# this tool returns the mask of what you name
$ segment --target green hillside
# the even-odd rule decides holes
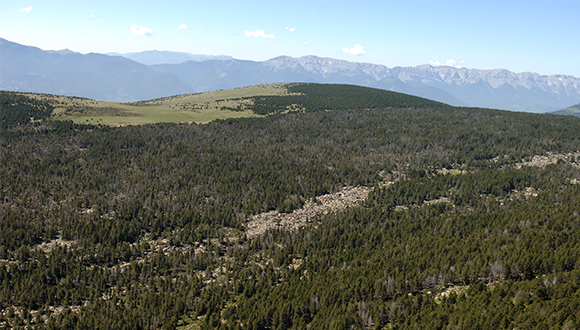
[[[552,113],[552,114],[561,115],[565,115],[580,116],[580,104],[576,104],[567,108],[553,112]]]
[[[120,103],[101,101],[83,98],[49,95],[51,94],[7,93],[5,95],[18,95],[37,101],[46,102],[52,109],[52,118],[56,120],[69,120],[81,124],[99,124],[117,126],[166,122],[190,122],[203,123],[217,119],[249,117],[293,111],[314,111],[334,109],[360,109],[382,107],[423,106],[440,106],[444,104],[412,96],[383,90],[348,85],[289,84],[267,84],[236,89],[194,94],[188,94],[131,103]]]
[[[115,126],[168,122],[206,122],[217,119],[247,117],[255,116],[250,110],[239,110],[238,106],[243,107],[245,103],[250,101],[246,98],[259,95],[287,94],[284,84],[270,84],[237,89],[196,94],[188,94],[132,103],[121,103],[101,101],[83,98],[60,96],[47,94],[13,93],[45,102],[54,108],[52,118],[56,120],[71,120],[76,123],[83,124],[101,124]]]
[[[227,91],[213,100],[237,99],[253,117],[220,119],[205,123],[161,123],[115,127],[49,119],[57,105],[47,96],[17,94],[15,101],[3,102],[4,121],[0,129],[0,328],[79,329],[472,329],[579,329],[580,261],[580,118],[471,108],[459,108],[400,94],[345,85],[298,84],[286,86],[283,94],[268,96]],[[177,104],[190,95],[129,105],[141,107]]]

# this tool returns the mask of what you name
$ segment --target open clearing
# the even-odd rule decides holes
[[[71,120],[77,123],[114,125],[112,126],[169,122],[190,122],[203,123],[218,119],[249,117],[258,116],[246,108],[253,101],[246,98],[264,95],[288,95],[287,84],[266,84],[235,89],[193,94],[187,94],[130,103],[121,103],[102,101],[76,97],[58,96],[43,94],[25,94],[35,98],[48,101],[55,107],[53,118],[59,120]]]

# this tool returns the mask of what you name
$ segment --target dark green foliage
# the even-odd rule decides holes
[[[264,259],[274,259],[274,266],[280,267],[268,282],[255,277],[259,286],[251,294],[238,297],[236,306],[224,311],[230,318],[228,324],[235,324],[236,320],[263,320],[263,326],[276,328],[282,319],[293,320],[292,326],[304,318],[315,328],[361,327],[379,324],[388,324],[404,328],[440,328],[452,323],[463,328],[483,327],[492,328],[508,328],[529,322],[537,324],[564,306],[576,306],[578,284],[568,285],[580,272],[576,258],[580,241],[573,235],[580,230],[578,196],[580,192],[577,186],[565,188],[565,199],[571,200],[560,206],[541,200],[559,190],[563,182],[555,183],[553,179],[568,168],[551,168],[544,170],[528,168],[505,175],[533,178],[531,186],[545,193],[526,202],[524,197],[502,192],[498,195],[472,195],[468,203],[456,207],[446,204],[415,207],[405,211],[393,211],[393,205],[410,205],[402,200],[392,200],[401,196],[412,196],[431,186],[449,185],[456,195],[463,195],[464,191],[478,191],[496,178],[488,179],[489,171],[456,176],[436,175],[396,183],[388,188],[376,189],[369,199],[366,207],[353,209],[343,214],[324,218],[317,228],[308,228],[292,233],[276,233]],[[440,305],[434,301],[435,294],[450,285],[470,285],[469,289],[443,299]],[[550,321],[550,326],[561,327],[567,318],[575,315],[574,307],[566,307],[566,311]],[[288,259],[303,260],[302,265],[295,270],[288,268]],[[486,283],[503,282],[488,288]],[[435,188],[432,192],[435,198],[440,196]],[[258,324],[248,328],[260,328]]]
[[[10,129],[0,132],[0,327],[171,329],[186,322],[207,329],[242,329],[449,328],[578,328],[580,273],[580,195],[578,159],[571,157],[543,168],[513,165],[536,154],[576,152],[580,141],[580,119],[428,104],[395,94],[388,100],[371,101],[375,91],[335,85],[296,85],[294,91],[310,96],[303,108],[324,110],[321,99],[330,92],[342,95],[329,111],[277,114],[266,117],[216,121],[208,124],[162,124],[115,128],[76,125],[71,122],[46,122],[29,129]],[[267,211],[290,212],[321,195],[354,185],[374,186],[367,200],[342,212],[314,216],[311,225],[295,231],[270,231],[254,239],[245,238],[245,226],[252,215]],[[442,290],[459,286],[455,293],[435,299]]]
[[[326,84],[290,84],[287,92],[298,95],[272,96],[259,96],[253,97],[254,104],[251,108],[255,113],[264,115],[266,114],[281,113],[298,109],[304,109],[305,112],[311,112],[327,110],[365,109],[380,108],[415,108],[422,107],[438,108],[449,107],[445,104],[417,97],[399,93],[365,87],[349,85]]]
[[[0,91],[0,129],[7,129],[22,125],[28,125],[32,122],[39,122],[47,120],[50,117],[54,107],[47,102],[40,101],[18,93]]]

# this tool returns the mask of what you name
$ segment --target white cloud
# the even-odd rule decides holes
[[[142,36],[153,36],[153,30],[147,27],[140,27],[136,24],[132,24],[130,29],[132,33]]]
[[[187,25],[183,24],[179,25],[177,28],[178,30],[182,30],[187,29]]]
[[[342,51],[349,54],[354,55],[362,55],[368,52],[364,49],[364,47],[358,44],[355,44],[353,48],[343,48]]]
[[[28,7],[22,8],[21,7],[20,11],[25,12],[26,12],[30,13],[33,9],[33,7],[31,6]]]
[[[89,15],[90,18],[96,18],[96,15]]]
[[[290,32],[294,32],[295,30],[295,28],[284,27],[286,28],[284,29]]]
[[[266,34],[264,30],[260,30],[250,31],[246,30],[244,33],[245,36],[250,37],[272,38],[276,38],[277,37],[273,34]]]
[[[448,66],[452,67],[461,68],[461,65],[458,65],[456,61],[452,59],[448,59],[444,62],[441,62],[437,60],[433,61],[430,61],[430,65],[435,66]],[[460,64],[464,62],[465,61],[461,61]]]

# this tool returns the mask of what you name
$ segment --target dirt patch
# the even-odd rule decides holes
[[[76,241],[66,241],[59,237],[59,238],[52,240],[48,242],[45,242],[36,246],[36,248],[40,249],[41,250],[45,253],[49,253],[53,250],[58,246],[66,246],[70,248],[76,245]]]
[[[435,299],[440,300],[441,300],[447,297],[451,294],[453,293],[457,295],[459,295],[466,292],[469,287],[470,286],[451,286],[442,291],[436,295]]]
[[[315,202],[311,201],[305,203],[301,209],[294,210],[292,213],[286,214],[276,211],[272,211],[256,215],[252,219],[246,226],[246,234],[248,238],[253,238],[258,236],[271,229],[294,230],[304,226],[313,218],[318,214],[324,214],[331,213],[343,210],[365,199],[368,195],[370,188],[366,187],[346,187],[338,192],[317,197]]]
[[[108,125],[110,126],[117,127],[121,127],[137,125],[144,125],[148,123],[142,122],[126,122],[124,123],[113,123]]]
[[[526,187],[524,190],[520,191],[514,189],[510,194],[509,198],[512,200],[520,198],[527,199],[534,197],[536,197],[539,195],[539,191],[532,187]]]
[[[423,206],[435,205],[438,204],[447,203],[451,203],[448,197],[442,197],[437,199],[427,201],[427,200],[423,202]]]
[[[410,208],[421,207],[429,206],[433,205],[446,203],[454,206],[451,202],[448,197],[440,197],[440,198],[432,200],[426,200],[420,205],[409,205],[411,206],[403,205],[398,205],[394,207],[394,211],[399,212],[405,212],[409,210]]]

